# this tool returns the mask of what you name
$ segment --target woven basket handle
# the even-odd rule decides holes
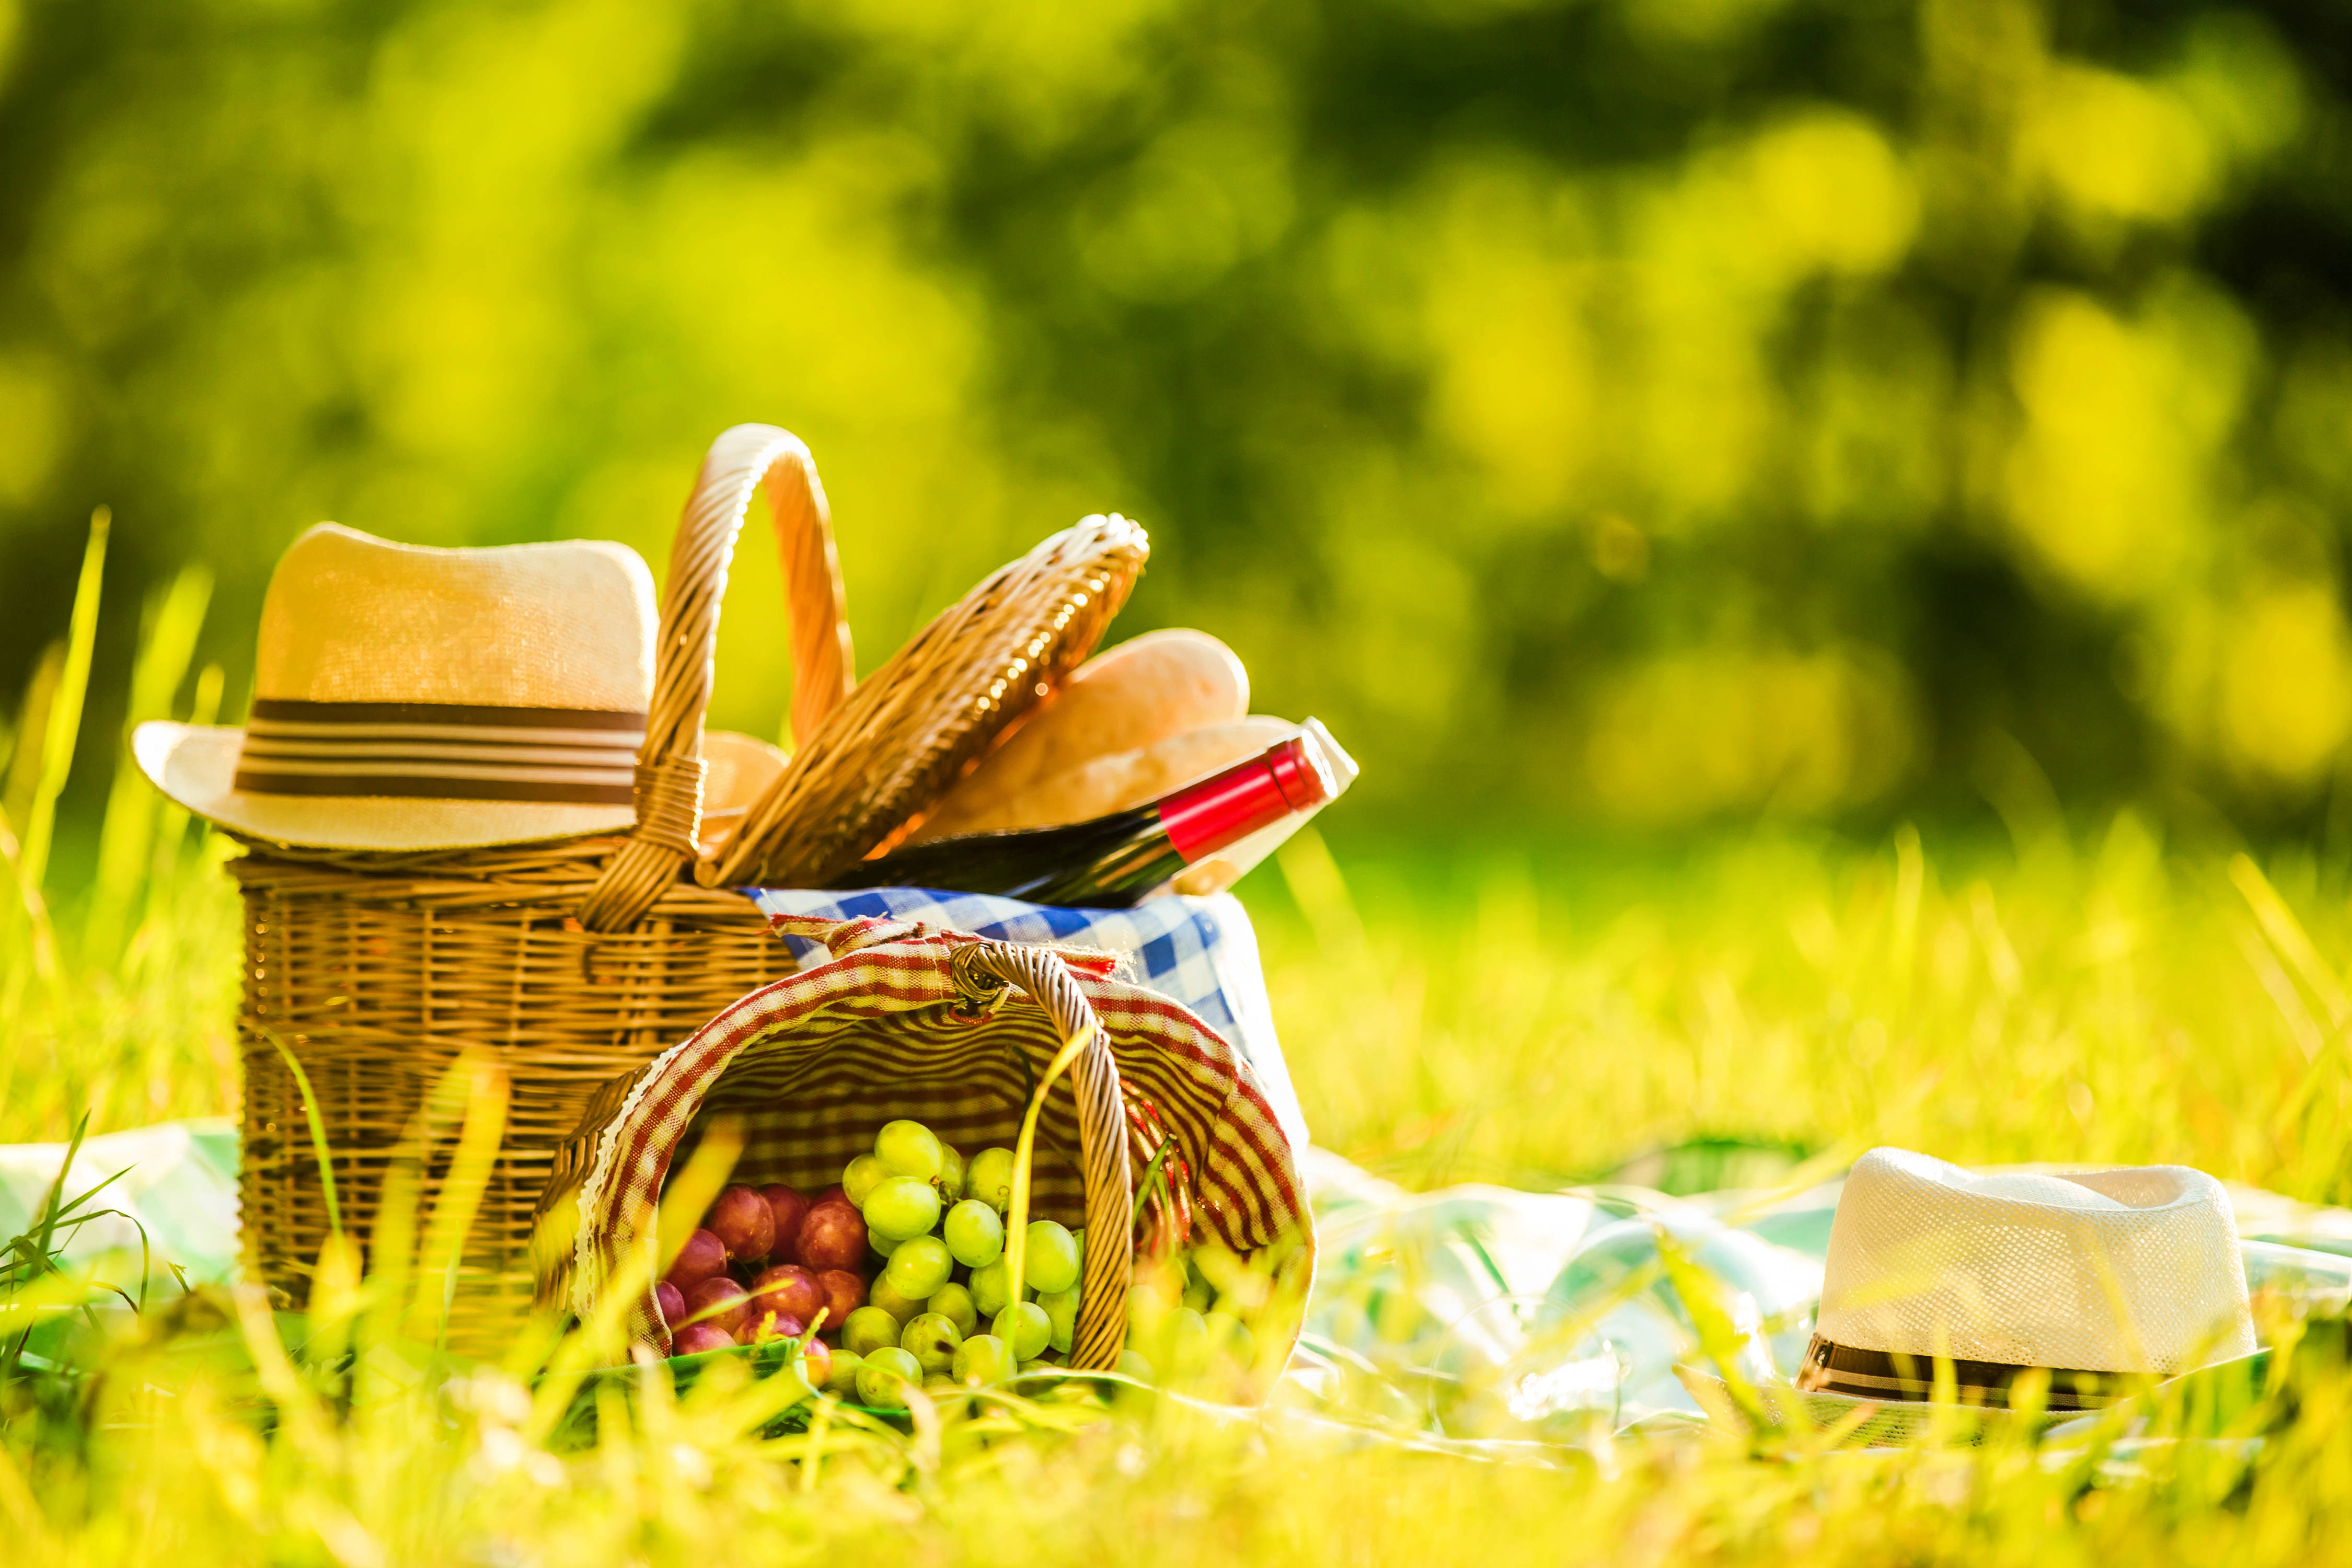
[[[635,780],[636,823],[630,839],[610,858],[580,910],[580,923],[592,931],[614,931],[634,925],[697,856],[705,769],[702,743],[720,609],[735,545],[753,494],[764,486],[777,529],[790,614],[793,686],[791,729],[802,746],[854,684],[853,662],[845,593],[824,495],[810,452],[797,437],[775,426],[748,423],[722,433],[709,447],[677,531],[662,603],[653,700]]]
[[[1007,985],[1016,985],[1043,1006],[1064,1040],[1083,1037],[1088,1041],[1075,1065],[1087,1229],[1079,1310],[1069,1365],[1082,1369],[1108,1370],[1116,1366],[1126,1331],[1126,1300],[1133,1266],[1133,1212],[1127,1120],[1117,1068],[1106,1036],[1088,1000],[1061,957],[1046,948],[994,942],[974,942],[956,950],[950,966],[960,991],[975,1001],[992,997]]]

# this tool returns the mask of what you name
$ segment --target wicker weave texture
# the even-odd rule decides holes
[[[532,1287],[531,1216],[558,1145],[575,1127],[592,1096],[614,1072],[644,1063],[741,994],[793,972],[792,957],[744,900],[679,886],[628,932],[595,937],[567,918],[590,886],[596,860],[573,861],[573,880],[476,879],[448,862],[392,874],[255,855],[232,863],[245,902],[242,1224],[247,1272],[305,1301],[309,1272],[330,1233],[330,1215],[300,1093],[278,1050],[281,1044],[302,1065],[322,1123],[343,1225],[357,1238],[373,1235],[385,1173],[436,1079],[470,1048],[504,1070],[510,1094],[504,1141],[469,1234],[450,1321],[449,1342],[461,1351],[496,1349],[528,1309]],[[424,1160],[420,1205],[438,1202],[450,1151],[446,1143]]]
[[[1139,575],[1150,550],[1144,530],[1123,518],[1097,516],[1045,541],[1023,559],[1000,569],[935,620],[840,704],[751,813],[741,831],[698,875],[705,886],[821,886],[844,872],[928,810],[1008,726],[1023,717],[1090,654]]]

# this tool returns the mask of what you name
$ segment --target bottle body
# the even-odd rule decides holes
[[[1326,763],[1304,740],[1293,737],[1265,752],[1144,805],[1088,821],[1055,827],[961,835],[935,840],[856,865],[844,874],[843,886],[908,886],[1003,895],[1038,903],[1082,907],[1129,907],[1162,889],[1188,867],[1292,814],[1312,810],[1338,793]]]

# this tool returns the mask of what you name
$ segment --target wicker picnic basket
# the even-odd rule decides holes
[[[828,509],[807,447],[785,431],[756,424],[728,430],[710,448],[680,522],[661,603],[653,696],[635,781],[635,828],[626,836],[417,854],[326,851],[251,840],[231,867],[244,901],[242,1226],[247,1273],[303,1304],[320,1249],[338,1226],[364,1245],[372,1236],[387,1169],[407,1151],[420,1172],[419,1205],[431,1211],[450,1181],[455,1140],[424,1115],[429,1090],[464,1058],[488,1062],[505,1093],[502,1132],[448,1289],[447,1343],[461,1351],[501,1345],[532,1299],[531,1223],[557,1149],[614,1073],[642,1066],[738,998],[793,971],[793,959],[745,898],[714,884],[719,862],[781,882],[848,866],[898,832],[1091,650],[1142,568],[1144,533],[1120,518],[1090,518],[992,574],[864,683],[853,686],[850,642]],[[735,543],[752,496],[764,487],[776,520],[788,587],[798,753],[730,834],[712,842],[702,814],[703,733],[719,606]],[[757,838],[793,828],[793,856],[772,857]]]
[[[909,921],[777,916],[777,930],[824,941],[832,961],[749,994],[655,1062],[613,1079],[559,1153],[542,1205],[572,1245],[543,1257],[540,1300],[592,1318],[625,1281],[625,1338],[667,1354],[670,1335],[652,1295],[660,1247],[656,1209],[667,1175],[722,1118],[743,1138],[732,1180],[820,1190],[895,1117],[917,1117],[964,1152],[1015,1144],[1027,1104],[1067,1041],[1085,1041],[1069,1071],[1048,1085],[1038,1120],[1028,1215],[1086,1227],[1080,1306],[1069,1365],[1092,1370],[1115,1366],[1127,1330],[1126,1299],[1139,1247],[1137,1181],[1159,1159],[1140,1251],[1160,1257],[1187,1243],[1212,1242],[1252,1262],[1273,1309],[1260,1320],[1279,1336],[1269,1363],[1286,1356],[1297,1325],[1277,1305],[1303,1300],[1315,1259],[1311,1216],[1294,1152],[1248,1067],[1227,1043],[1181,1005],[1117,977],[1113,956],[994,941]]]

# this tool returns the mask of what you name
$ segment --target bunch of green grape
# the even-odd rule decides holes
[[[851,1159],[838,1185],[810,1200],[787,1185],[727,1187],[679,1247],[656,1294],[677,1355],[782,1339],[798,1342],[803,1383],[876,1407],[904,1407],[910,1386],[939,1394],[995,1384],[1043,1366],[1061,1365],[1073,1351],[1086,1235],[1043,1218],[1026,1225],[1022,1280],[1010,1279],[1006,1228],[1016,1162],[1012,1150],[991,1147],[969,1161],[919,1121],[898,1119],[880,1129],[872,1151]],[[1126,1342],[1117,1370],[1143,1383],[1156,1382],[1155,1365],[1188,1383],[1251,1366],[1255,1339],[1230,1309],[1247,1297],[1213,1293],[1192,1252],[1137,1267],[1128,1285]]]
[[[826,1386],[877,1407],[904,1406],[909,1384],[937,1391],[992,1384],[1070,1354],[1078,1307],[1085,1235],[1046,1219],[1027,1225],[1022,1281],[1007,1278],[1005,1215],[1011,1205],[1015,1157],[1011,1150],[992,1147],[967,1161],[920,1122],[901,1118],[880,1129],[872,1152],[853,1158],[842,1174],[843,1194],[864,1217],[870,1247],[885,1259],[866,1300],[844,1321]]]

